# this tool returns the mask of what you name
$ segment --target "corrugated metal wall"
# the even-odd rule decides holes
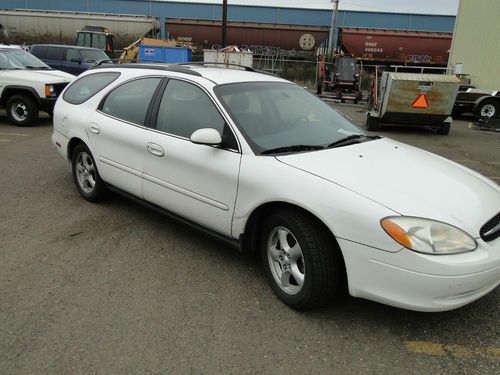
[[[458,16],[450,54],[449,65],[450,68],[455,68],[456,64],[463,63],[462,73],[471,75],[472,83],[478,87],[486,89],[496,90],[500,90],[500,0],[460,0]]]
[[[202,4],[147,0],[6,0],[0,0],[0,8],[11,9],[26,9],[59,10],[130,14],[151,15],[164,18],[181,18],[215,20],[221,20],[221,5],[213,4]],[[338,27],[349,27],[378,28],[409,30],[453,32],[455,17],[451,16],[419,15],[396,13],[345,11],[340,11]],[[328,10],[298,9],[294,8],[228,5],[228,19],[232,21],[276,23],[300,25],[330,26],[332,13]]]

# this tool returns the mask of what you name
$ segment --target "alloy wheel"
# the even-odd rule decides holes
[[[270,232],[267,244],[267,257],[272,275],[278,286],[286,293],[290,295],[294,295],[300,292],[304,284],[305,276],[305,268],[304,257],[299,243],[291,231],[284,227],[276,227]]]
[[[85,152],[82,152],[78,154],[76,165],[77,178],[80,188],[86,193],[92,193],[95,187],[96,179],[96,172],[94,164],[92,159],[89,154]]]

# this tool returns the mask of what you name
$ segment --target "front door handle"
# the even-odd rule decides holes
[[[149,142],[146,147],[148,151],[149,152],[154,155],[160,157],[164,156],[164,151],[162,147],[160,145],[153,143]]]
[[[100,133],[100,129],[99,125],[95,124],[96,123],[91,123],[90,125],[89,123],[89,128],[90,132],[95,133],[93,134],[98,134]]]

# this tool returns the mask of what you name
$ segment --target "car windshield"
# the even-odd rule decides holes
[[[333,109],[308,91],[294,84],[288,83],[260,82],[241,83],[222,85],[215,88],[215,92],[225,107],[238,125],[254,152],[262,154],[271,153],[276,150],[280,152],[296,152],[322,149],[354,135],[364,136],[362,131]]]
[[[95,62],[109,59],[108,57],[103,51],[99,50],[80,50],[80,53],[83,58],[85,62]]]
[[[51,69],[50,67],[36,57],[22,49],[10,49],[6,50],[0,50],[0,69],[4,69],[8,70],[15,69],[42,69],[46,70]]]

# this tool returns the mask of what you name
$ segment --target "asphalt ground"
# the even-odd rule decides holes
[[[500,374],[500,288],[479,300],[455,311],[440,313],[412,312],[345,296],[326,308],[301,313],[288,308],[276,298],[267,284],[258,257],[240,254],[187,227],[114,195],[106,203],[92,204],[79,197],[72,180],[69,165],[62,160],[51,144],[52,121],[45,116],[37,127],[17,128],[9,124],[4,113],[0,113],[0,374],[62,373],[263,374],[430,374]],[[450,136],[440,136],[427,129],[391,128],[380,133],[457,161],[500,182],[500,134],[469,129],[467,119],[454,121]],[[338,108],[358,124],[364,120],[363,107],[346,105]]]

